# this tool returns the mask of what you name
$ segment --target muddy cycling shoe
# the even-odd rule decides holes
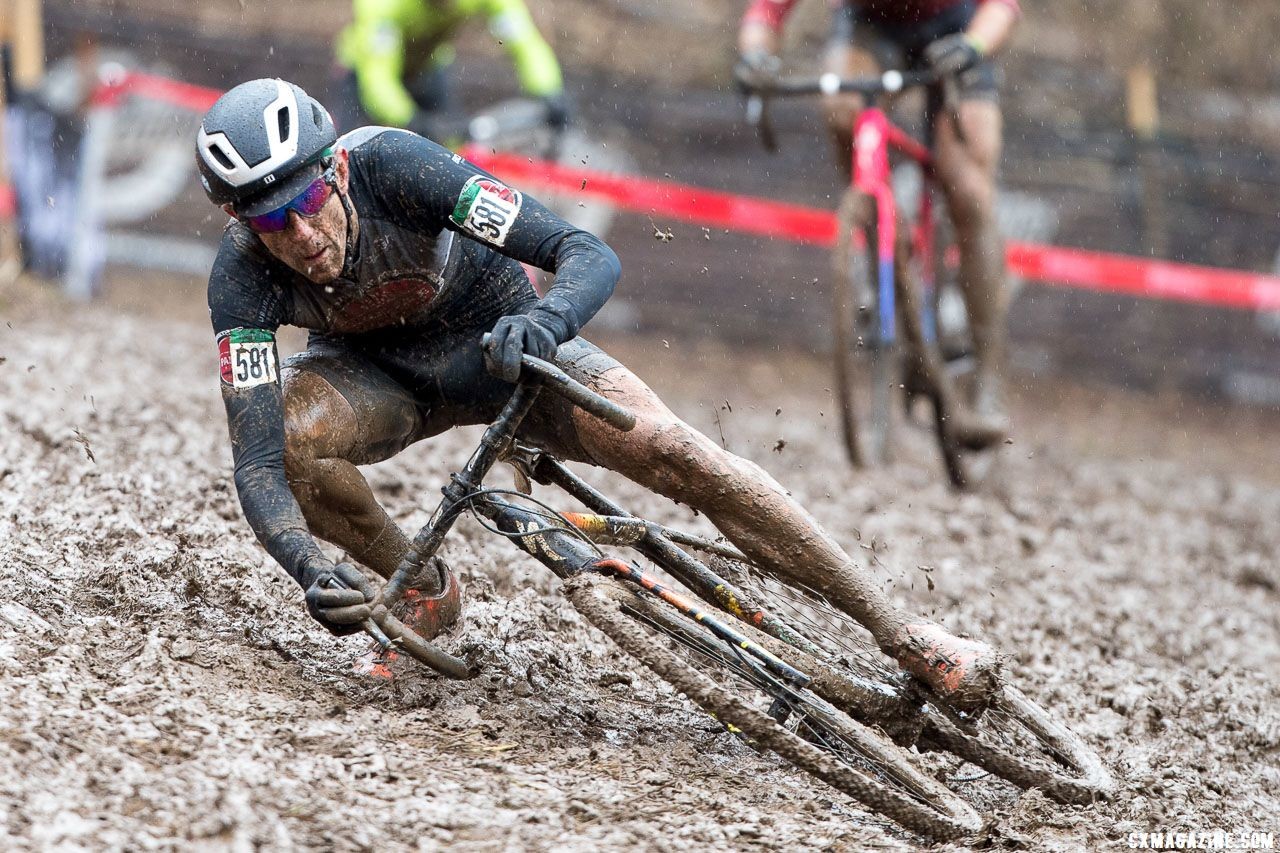
[[[974,414],[983,421],[999,426],[1007,433],[1010,427],[1007,405],[1003,383],[997,373],[987,368],[979,368],[975,374],[971,397],[971,407]]]
[[[409,589],[393,610],[393,614],[424,639],[431,640],[456,622],[461,608],[461,588],[456,576],[443,560],[434,558],[431,566],[438,572],[439,584],[434,584],[441,592],[429,594],[417,589]]]
[[[1009,433],[1008,419],[1001,415],[985,415],[972,411],[953,414],[949,431],[961,448],[970,451],[981,451],[997,445],[1005,441]]]
[[[999,688],[1000,660],[993,648],[982,642],[955,637],[937,624],[924,623],[904,626],[894,642],[895,656],[903,669],[927,685],[930,689],[954,708],[963,711],[975,711],[985,706]]]

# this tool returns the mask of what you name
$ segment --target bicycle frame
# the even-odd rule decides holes
[[[412,587],[462,513],[472,510],[491,520],[520,547],[563,579],[585,571],[607,572],[638,585],[708,629],[715,636],[748,654],[756,663],[793,686],[806,686],[811,678],[757,644],[692,600],[669,588],[650,575],[617,560],[603,558],[574,534],[575,526],[566,516],[559,516],[565,527],[548,527],[540,515],[482,492],[482,480],[513,444],[517,430],[545,386],[621,429],[630,430],[636,421],[629,412],[586,388],[549,363],[524,355],[522,377],[505,406],[484,433],[478,447],[461,471],[453,474],[436,511],[412,541],[408,552],[373,604],[373,615],[361,625],[385,650],[399,642],[418,659],[451,678],[468,678],[474,674],[466,663],[439,650],[396,619],[390,611]],[[692,559],[659,533],[656,527],[640,536],[665,550],[670,560],[701,579],[701,585],[733,599],[733,590],[698,561]],[[555,466],[575,488],[590,488],[556,462]],[[758,625],[770,618],[761,611],[752,620],[738,607],[736,615]],[[583,527],[590,528],[600,517],[579,516]]]
[[[875,199],[877,222],[877,268],[878,320],[882,344],[892,344],[896,336],[896,301],[895,286],[898,215],[891,177],[890,150],[896,151],[918,165],[924,177],[917,218],[913,228],[912,241],[916,257],[932,258],[934,244],[934,211],[932,187],[934,160],[931,150],[891,122],[883,109],[871,101],[856,117],[853,128],[852,186]],[[936,336],[936,320],[929,308],[934,279],[932,266],[925,262],[921,267],[921,279],[926,297],[922,306],[925,338],[932,343]]]

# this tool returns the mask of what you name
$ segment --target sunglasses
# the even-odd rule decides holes
[[[291,210],[306,218],[310,218],[319,214],[329,199],[332,189],[331,183],[335,170],[331,167],[295,197],[280,207],[262,214],[251,216],[236,216],[239,220],[256,233],[278,233],[288,228],[288,215]]]

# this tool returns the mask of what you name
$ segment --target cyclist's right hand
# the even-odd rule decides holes
[[[780,58],[772,53],[762,50],[756,50],[743,53],[740,57],[734,69],[735,78],[740,87],[750,90],[776,81],[780,73],[782,66]]]
[[[526,354],[544,360],[553,358],[558,348],[558,339],[563,336],[563,328],[552,330],[551,325],[556,318],[550,317],[547,312],[535,310],[528,314],[502,316],[496,323],[483,350],[486,367],[490,373],[508,382],[514,383],[519,381],[522,367],[522,356]]]
[[[970,69],[983,60],[983,53],[978,42],[972,37],[964,33],[957,33],[942,37],[928,44],[925,49],[925,59],[928,66],[939,74],[945,76],[956,76]]]
[[[304,589],[307,609],[313,618],[336,636],[345,636],[361,630],[361,622],[370,617],[372,612],[369,605],[376,597],[376,590],[357,568],[349,563],[334,564],[323,557],[311,557],[303,566],[300,582]]]

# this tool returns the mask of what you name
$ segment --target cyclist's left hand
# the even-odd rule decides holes
[[[956,33],[933,41],[925,49],[925,58],[929,67],[943,75],[958,75],[978,64],[983,58],[983,53],[978,46],[966,33]]]
[[[572,106],[568,97],[564,92],[553,94],[542,98],[546,112],[546,123],[548,127],[557,130],[563,130],[570,125],[573,119]]]
[[[546,360],[554,357],[558,347],[556,333],[532,314],[506,316],[499,319],[495,325],[485,351],[486,366],[489,371],[503,380],[514,383],[519,380],[521,371],[521,357],[525,354]]]

